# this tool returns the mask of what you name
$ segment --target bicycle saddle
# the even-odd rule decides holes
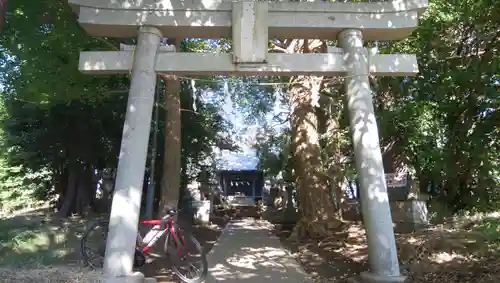
[[[177,209],[173,208],[172,209],[168,209],[166,212],[166,216],[173,216],[177,214]]]
[[[167,222],[169,221],[168,219],[173,217],[177,215],[177,209],[173,208],[166,210],[165,216],[162,217],[161,222],[161,229],[166,229],[167,227]]]

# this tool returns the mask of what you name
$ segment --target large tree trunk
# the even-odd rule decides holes
[[[6,19],[6,15],[8,11],[8,4],[9,0],[0,0],[0,33],[2,32],[4,24]]]
[[[313,236],[326,236],[328,230],[334,228],[338,228],[338,223],[335,206],[324,170],[321,158],[321,147],[319,141],[318,128],[318,122],[311,99],[312,95],[310,88],[305,84],[313,78],[302,77],[297,79],[297,83],[292,88],[290,92],[290,97],[292,105],[292,144],[294,157],[295,181],[300,199],[299,204],[299,212],[301,216],[301,222],[297,225],[296,236],[301,237],[306,235]]]
[[[162,216],[169,208],[177,208],[179,200],[180,181],[181,173],[181,112],[180,89],[180,80],[172,76],[163,76],[162,78],[166,84],[165,95],[165,107],[166,111],[165,120],[165,138],[163,171],[162,188],[159,212]]]
[[[92,179],[93,173],[91,169],[85,168],[81,165],[74,165],[69,168],[68,181],[64,194],[61,195],[62,201],[58,214],[61,217],[66,217],[72,214],[83,215],[87,214],[91,206],[93,195],[95,195],[95,189],[92,185]]]
[[[72,212],[78,215],[85,216],[89,214],[92,208],[92,204],[96,194],[96,188],[93,184],[93,172],[92,168],[82,168],[79,175],[77,186],[77,192],[75,202],[75,210]]]
[[[321,155],[321,148],[318,127],[318,118],[315,110],[319,102],[319,96],[323,83],[323,77],[298,76],[294,78],[289,94],[292,122],[291,144],[293,149],[294,167],[294,175],[299,197],[299,211],[301,219],[294,231],[293,237],[301,237],[305,236],[320,237],[327,236],[330,229],[338,228],[341,222],[337,218],[336,209]],[[321,47],[321,42],[317,40],[311,41],[304,45],[304,40],[295,41],[295,51],[307,52],[312,49],[311,46]]]
[[[63,203],[64,196],[66,192],[66,189],[68,185],[68,173],[69,175],[68,168],[65,166],[61,166],[61,169],[57,170],[53,178],[54,178],[54,189],[55,193],[58,197],[55,201],[55,207],[57,211],[61,210]]]
[[[68,179],[66,188],[64,188],[64,193],[59,196],[62,200],[58,214],[61,217],[66,217],[71,214],[72,210],[76,197],[77,193],[78,171],[78,166],[70,166],[68,169]]]

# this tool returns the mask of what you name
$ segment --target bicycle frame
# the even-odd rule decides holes
[[[142,252],[146,254],[154,245],[160,238],[167,234],[167,241],[169,236],[173,236],[174,243],[179,243],[179,238],[176,231],[176,226],[175,222],[170,218],[172,217],[168,217],[164,219],[143,220],[139,222],[142,224],[149,225],[154,225],[146,234],[146,235],[153,231],[153,230],[157,230],[157,233],[147,242],[143,242],[143,237],[138,232],[137,238],[137,242],[140,243],[140,247],[142,247]],[[165,225],[164,229],[160,229],[161,225]],[[178,252],[180,254],[179,246],[177,244]]]

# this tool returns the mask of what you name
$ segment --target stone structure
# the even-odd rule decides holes
[[[392,2],[364,3],[296,2],[279,1],[271,2],[244,0],[234,2],[219,0],[68,0],[78,14],[80,24],[90,35],[113,37],[137,37],[137,48],[114,52],[81,52],[79,70],[91,74],[131,73],[132,77],[112,207],[104,270],[112,282],[131,275],[134,250],[153,102],[156,73],[187,75],[264,75],[283,76],[300,75],[347,76],[346,87],[357,170],[360,176],[362,207],[368,238],[370,271],[362,275],[363,280],[370,282],[402,282],[396,251],[392,222],[368,75],[410,76],[419,72],[415,55],[395,54],[377,54],[364,47],[364,40],[394,40],[406,38],[418,26],[418,16],[427,7],[427,0],[399,0]],[[175,48],[159,48],[160,37],[175,38],[233,38],[233,54],[186,53],[174,52]],[[329,48],[329,53],[291,54],[267,53],[268,38],[338,39],[341,48]]]
[[[409,175],[404,175],[405,182],[400,185],[404,185],[404,194],[397,194],[393,193],[394,197],[390,200],[391,211],[393,216],[393,220],[396,229],[402,232],[411,231],[425,227],[429,224],[427,204],[428,199],[428,195],[421,193],[419,183],[415,180],[411,179]],[[394,187],[395,189],[402,188],[397,186],[397,182]],[[389,190],[389,196],[392,194]]]
[[[426,227],[429,223],[427,205],[428,196],[419,192],[419,184],[405,173],[399,177],[398,174],[385,174],[388,191],[389,201],[393,223],[399,232],[413,231],[420,228]],[[361,220],[362,213],[360,209],[359,194],[355,198],[348,201],[343,204],[342,213],[344,219],[357,221]]]

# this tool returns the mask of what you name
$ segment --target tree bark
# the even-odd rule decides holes
[[[77,190],[76,195],[75,204],[75,208],[73,212],[78,215],[85,216],[89,213],[92,206],[92,200],[96,193],[95,187],[93,186],[92,181],[93,173],[91,168],[82,168],[79,172],[76,187]]]
[[[68,170],[68,177],[67,186],[64,191],[64,194],[60,195],[60,198],[62,198],[62,204],[57,214],[61,217],[66,217],[71,214],[76,197],[77,193],[77,187],[76,189],[78,177],[78,166],[70,166]]]
[[[3,30],[3,27],[6,19],[6,15],[8,11],[8,4],[9,0],[0,0],[0,34]]]
[[[329,230],[337,228],[342,223],[337,219],[336,208],[330,188],[325,166],[322,161],[318,114],[316,110],[319,105],[320,95],[324,86],[323,77],[299,76],[293,78],[289,96],[292,129],[291,134],[291,143],[293,159],[294,178],[298,194],[298,203],[301,219],[296,226],[292,237],[299,238],[304,236],[319,237],[327,236]],[[287,52],[302,52],[307,53],[319,48],[325,48],[325,44],[319,40],[296,40],[287,41]]]
[[[166,111],[165,120],[164,160],[163,167],[162,189],[160,203],[159,212],[162,216],[169,208],[177,208],[179,200],[180,181],[181,175],[181,119],[180,80],[173,76],[168,76],[164,75],[162,78],[166,85],[165,92],[165,107]],[[179,48],[179,42],[175,41],[176,47]]]
[[[55,193],[59,196],[58,197],[56,201],[55,199],[55,207],[58,211],[62,208],[64,200],[64,196],[66,193],[66,189],[68,186],[68,179],[69,181],[68,174],[69,174],[68,169],[66,166],[60,166],[63,167],[59,170],[57,170],[57,172],[54,176],[54,182],[53,180]]]
[[[92,207],[92,200],[96,193],[95,187],[92,183],[93,171],[89,168],[85,168],[85,166],[79,164],[70,166],[68,170],[66,187],[63,194],[60,195],[61,203],[58,212],[58,216],[62,217],[66,217],[72,214],[82,215],[83,216],[87,214]]]
[[[323,171],[323,166],[321,158],[321,148],[319,140],[318,127],[318,120],[312,102],[312,96],[311,89],[305,84],[310,83],[312,78],[303,77],[298,79],[305,83],[296,83],[290,91],[290,95],[292,110],[292,144],[295,163],[295,181],[300,199],[299,204],[299,210],[302,222],[298,226],[296,232],[296,236],[301,237],[306,235],[313,236],[325,236],[330,229],[339,227],[334,202],[328,183],[327,177]]]

